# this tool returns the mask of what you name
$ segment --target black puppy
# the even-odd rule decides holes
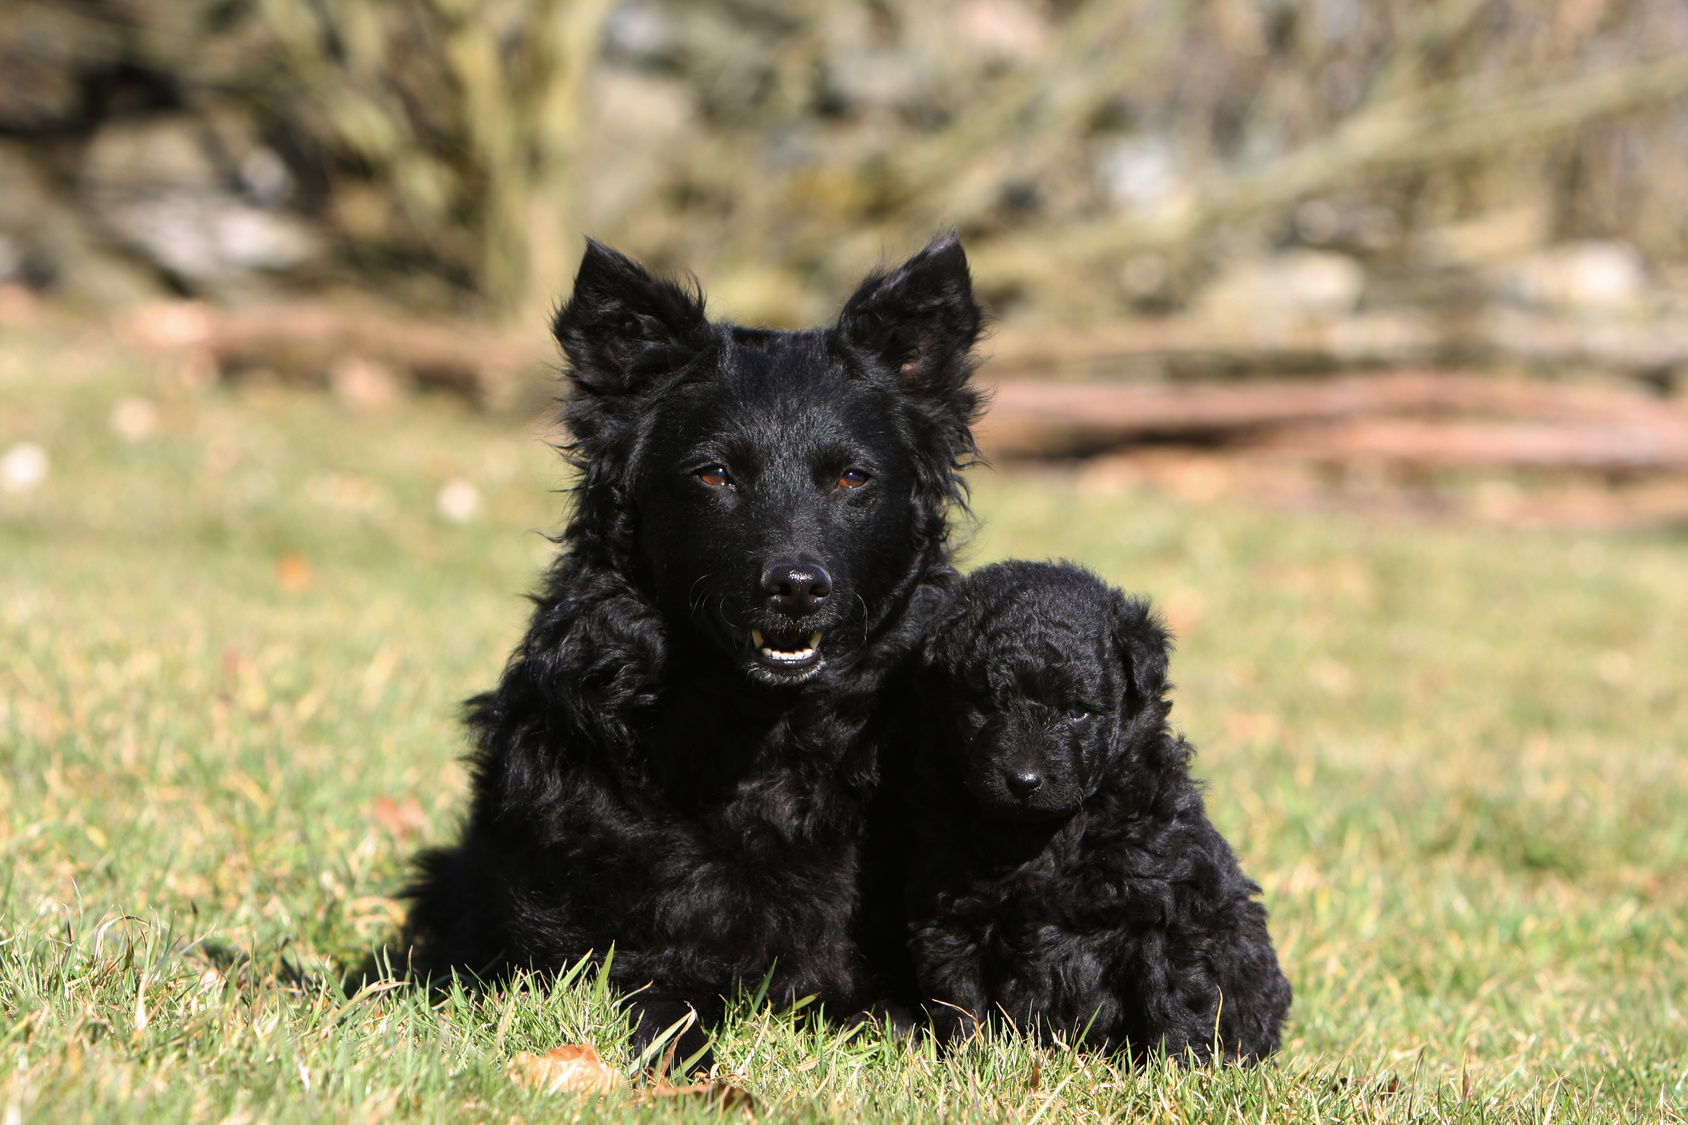
[[[564,412],[580,477],[575,506],[529,626],[495,690],[470,702],[473,798],[461,844],[422,856],[406,935],[413,972],[436,980],[456,970],[487,980],[523,967],[546,971],[614,951],[611,980],[632,996],[638,1046],[694,1008],[708,1025],[740,982],[754,986],[773,968],[768,996],[780,1003],[815,994],[837,1015],[870,1000],[854,936],[857,857],[882,734],[902,703],[886,681],[914,658],[950,580],[948,510],[961,499],[958,472],[972,456],[977,395],[967,386],[980,319],[961,246],[950,235],[893,271],[869,277],[846,304],[834,329],[775,333],[706,320],[701,294],[655,278],[618,253],[592,241],[553,329],[570,362]],[[706,1046],[696,1028],[681,1038],[680,1059]]]
[[[958,587],[955,613],[932,639],[925,704],[937,727],[924,759],[908,892],[913,967],[938,1029],[945,1038],[968,1032],[981,1019],[1005,1017],[1022,1029],[1143,1057],[1162,1046],[1169,1055],[1257,1060],[1274,1052],[1291,995],[1269,939],[1258,887],[1244,877],[1229,846],[1207,820],[1199,787],[1188,774],[1189,746],[1168,730],[1165,677],[1170,639],[1146,605],[1074,566],[1012,562],[983,567]]]

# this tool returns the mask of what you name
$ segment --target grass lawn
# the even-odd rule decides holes
[[[0,452],[22,440],[45,447],[52,469],[36,489],[0,495],[0,1125],[114,1121],[481,1121],[712,1116],[697,1103],[583,1102],[517,1087],[504,1074],[513,1053],[590,1039],[618,1066],[632,1064],[607,999],[591,980],[433,1007],[409,992],[344,997],[335,975],[393,931],[407,854],[452,836],[465,793],[457,701],[492,684],[524,621],[528,589],[563,510],[560,464],[529,427],[430,397],[359,415],[318,393],[274,387],[191,389],[99,334],[43,324],[0,330]],[[1684,1121],[1688,1107],[1688,542],[1680,532],[1600,538],[1182,504],[1148,492],[1087,489],[1073,475],[976,473],[977,523],[966,558],[1069,556],[1157,599],[1180,634],[1175,719],[1197,744],[1214,818],[1262,886],[1296,1003],[1280,1064],[1245,1072],[1143,1068],[1001,1040],[942,1057],[867,1029],[843,1036],[745,1003],[721,1035],[721,1059],[769,1120],[1203,1121],[1207,1120]],[[481,503],[467,523],[441,518],[435,496],[453,478],[473,484]]]

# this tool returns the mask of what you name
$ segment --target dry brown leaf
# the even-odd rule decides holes
[[[301,554],[289,553],[282,556],[276,563],[275,576],[278,586],[285,591],[292,593],[301,591],[308,587],[312,578],[312,569],[310,563]]]
[[[568,1044],[551,1049],[542,1056],[520,1051],[510,1062],[507,1072],[511,1079],[550,1093],[606,1094],[621,1089],[626,1083],[624,1076],[603,1062],[594,1046],[590,1044]]]
[[[376,796],[370,813],[378,825],[390,835],[401,840],[426,828],[427,816],[415,796],[407,797],[402,804],[385,794]]]
[[[665,1098],[693,1098],[703,1101],[717,1110],[738,1108],[754,1114],[755,1104],[753,1096],[746,1090],[726,1083],[705,1081],[678,1087],[659,1081],[641,1091],[641,1100],[648,1104],[656,1099]]]

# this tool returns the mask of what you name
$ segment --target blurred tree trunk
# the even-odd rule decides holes
[[[295,104],[286,109],[339,164],[340,179],[366,178],[367,189],[345,185],[347,199],[336,199],[338,225],[354,240],[436,256],[486,299],[500,318],[531,316],[551,299],[576,251],[571,187],[584,84],[612,0],[523,0],[499,5],[483,0],[262,0],[265,17],[285,49]]]

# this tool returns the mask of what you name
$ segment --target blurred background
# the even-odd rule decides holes
[[[354,1066],[278,968],[286,958],[331,980],[394,932],[411,855],[454,837],[467,794],[458,701],[496,682],[568,504],[551,404],[558,358],[545,326],[589,234],[705,286],[714,314],[776,327],[827,323],[863,273],[957,227],[995,320],[979,380],[993,390],[960,558],[1069,557],[1154,600],[1178,635],[1176,724],[1198,744],[1211,813],[1262,887],[1298,1007],[1280,1091],[1437,1091],[1448,1120],[1682,1119],[1688,1108],[1680,1029],[1688,992],[1688,232],[1688,2],[1648,0],[0,0],[0,938],[0,1101],[7,1120],[132,1119],[150,1097],[161,1120],[378,1116],[364,1090],[419,1091],[430,1120],[464,1057],[429,1009]],[[101,935],[125,916],[224,943],[220,962],[165,941],[133,982]],[[504,1021],[470,1068],[488,1082],[437,1119],[479,1121],[502,1104]],[[201,1037],[201,999],[226,979],[228,1008],[271,1002],[285,1020]],[[747,1035],[725,1055],[757,1061],[756,1090],[815,1091],[813,1059],[783,1077]],[[1071,1120],[1154,1113],[1110,1090],[1073,1087]],[[330,1102],[298,1102],[307,1064]]]
[[[314,0],[4,0],[0,12],[0,276],[12,320],[41,300],[93,314],[211,379],[254,374],[325,385],[351,400],[385,400],[417,384],[451,388],[482,404],[537,409],[547,393],[545,313],[564,293],[586,232],[664,271],[699,274],[718,314],[776,327],[824,322],[863,271],[958,227],[997,323],[990,374],[1003,381],[986,446],[1003,458],[1095,458],[1099,476],[1150,476],[1193,494],[1238,487],[1295,502],[1358,490],[1436,508],[1424,481],[1475,469],[1551,488],[1489,488],[1474,506],[1498,519],[1625,524],[1688,516],[1688,414],[1677,396],[1688,368],[1688,8],[1671,0]]]
[[[2,0],[0,26],[0,320],[46,303],[92,316],[211,379],[260,376],[327,386],[352,401],[382,401],[415,385],[450,388],[483,405],[537,409],[548,394],[545,313],[565,292],[585,232],[664,270],[700,276],[717,313],[768,326],[824,322],[864,270],[915,250],[938,229],[959,227],[997,324],[987,375],[1004,383],[986,440],[997,457],[1088,458],[1101,478],[1146,476],[1195,495],[1235,488],[1297,503],[1360,493],[1418,509],[1456,506],[1508,520],[1621,524],[1688,517],[1688,412],[1679,397],[1688,367],[1688,7],[1672,0],[55,0]],[[1475,470],[1510,483],[1457,503],[1424,482]]]

